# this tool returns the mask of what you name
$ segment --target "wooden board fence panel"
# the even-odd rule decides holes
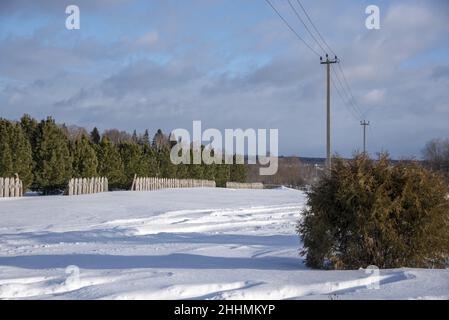
[[[226,182],[226,188],[241,189],[263,189],[264,187],[263,183],[248,183],[230,182]]]
[[[22,180],[17,177],[9,177],[3,178],[5,177],[1,177],[0,180],[0,197],[22,197],[23,195],[23,184]]]
[[[104,177],[92,177],[90,178],[74,178],[70,179],[67,189],[67,195],[75,195],[90,194],[104,192],[108,192],[108,179]]]
[[[216,186],[215,181],[211,180],[180,179],[168,178],[144,177],[138,177],[135,174],[131,188],[131,191],[149,191],[162,189],[169,188],[187,188],[206,187],[210,187],[215,188]]]

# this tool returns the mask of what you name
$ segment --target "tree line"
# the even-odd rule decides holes
[[[108,178],[110,189],[128,189],[132,182],[134,175],[151,177],[200,179],[215,180],[217,185],[223,187],[227,181],[246,182],[247,170],[246,165],[236,164],[186,164],[174,165],[170,159],[170,150],[173,142],[159,128],[151,140],[148,129],[143,134],[139,134],[134,130],[133,134],[115,129],[105,130],[102,135],[96,127],[91,132],[87,132],[84,128],[56,123],[52,117],[39,121],[26,114],[18,121],[12,121],[0,118],[0,177],[13,176],[16,172],[23,181],[24,189],[42,192],[46,194],[60,192],[65,189],[70,178],[75,177],[88,177],[103,176]]]

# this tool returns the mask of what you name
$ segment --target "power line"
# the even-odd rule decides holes
[[[347,92],[347,93],[350,97],[349,101],[350,100],[354,107],[361,116],[362,116],[362,111],[361,113],[360,108],[356,102],[350,86],[342,67],[341,62],[340,62],[338,66],[343,79],[347,87],[343,86],[342,87],[343,91]],[[299,5],[307,18],[309,22],[323,43],[329,50],[332,54],[333,53],[336,57],[337,55],[334,51],[328,44],[313,21],[305,8],[302,4],[300,0],[297,0],[298,5]],[[309,30],[308,28],[305,29]]]
[[[321,49],[324,52],[322,53],[326,53],[326,51],[323,47],[310,30],[307,25],[299,14],[298,12],[291,2],[291,0],[288,0],[288,2],[291,8],[294,12],[296,16],[300,21],[312,38],[315,42]]]
[[[321,34],[318,29],[313,22],[308,14],[302,3],[298,0],[297,1],[302,10],[305,14],[308,20],[319,37],[324,44],[334,56],[338,56],[337,55],[327,43],[324,39],[324,38]]]
[[[332,83],[332,84],[334,88],[341,100],[343,104],[347,109],[351,115],[355,120],[359,120],[359,117],[357,113],[352,109],[348,107],[348,102],[347,104],[346,98],[343,97],[343,95],[338,87],[337,87],[335,79],[335,76],[331,76],[333,80]]]
[[[296,31],[280,13],[269,0],[265,0],[271,7],[286,25],[296,36],[299,40],[303,42],[313,53],[319,57],[320,57],[320,54],[309,45]]]
[[[353,93],[352,95],[352,90],[346,77],[343,69],[340,62],[339,67],[339,69],[343,77],[343,79],[347,87],[349,94],[351,98],[351,102],[352,100],[353,102],[361,115],[362,115],[362,112],[361,112],[359,107],[355,99]]]
[[[332,69],[335,78],[339,84],[341,88],[345,94],[345,101],[344,99],[345,106],[349,106],[352,110],[354,116],[355,114],[356,120],[359,120],[362,116],[362,115],[358,109],[356,108],[354,104],[351,104],[351,98],[348,94],[347,91],[344,90],[344,87],[340,78],[334,69]]]

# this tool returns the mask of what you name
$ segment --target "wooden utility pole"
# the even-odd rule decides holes
[[[330,122],[331,124],[330,117],[330,65],[336,63],[338,63],[338,58],[336,57],[332,60],[330,60],[328,54],[326,54],[326,59],[324,62],[322,57],[320,57],[320,63],[326,65],[327,79],[327,103],[326,107],[327,113],[327,126],[326,147],[326,165],[329,169],[331,166],[331,143]]]
[[[363,153],[366,154],[366,126],[370,125],[370,124],[369,120],[368,122],[364,120],[359,123],[363,126]]]

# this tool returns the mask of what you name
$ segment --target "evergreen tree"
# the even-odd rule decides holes
[[[157,154],[159,173],[160,176],[166,178],[174,178],[176,177],[177,165],[176,165],[171,162],[170,155],[170,150],[166,147],[163,148],[158,150]]]
[[[216,185],[219,187],[224,187],[226,186],[226,182],[230,181],[230,165],[226,164],[222,163],[224,164],[220,164],[216,165],[215,176]]]
[[[193,164],[193,150],[191,147],[190,152],[190,157],[192,162],[188,167],[188,174],[191,179],[203,179],[203,165],[199,164]]]
[[[124,172],[125,178],[123,186],[124,188],[128,188],[131,184],[135,174],[139,176],[145,176],[145,168],[143,164],[143,157],[142,148],[137,144],[130,142],[126,142],[119,145],[119,151],[124,167]]]
[[[237,182],[246,182],[247,174],[247,166],[244,164],[237,164],[237,160],[241,160],[243,156],[238,156],[234,155],[234,159],[233,163],[230,167],[230,181]]]
[[[139,141],[136,130],[134,130],[132,136],[132,142],[137,144]]]
[[[96,154],[95,150],[92,146],[87,136],[83,135],[71,144],[71,148],[73,175],[76,177],[87,178],[97,176],[97,169],[98,163]]]
[[[149,177],[155,177],[159,175],[158,164],[157,152],[148,145],[150,144],[144,144],[142,148],[143,152],[142,161],[143,161],[142,166],[143,164],[143,175]]]
[[[36,144],[38,132],[38,128],[39,124],[36,120],[29,115],[28,114],[24,114],[20,120],[20,124],[22,128],[24,133],[31,145],[32,150],[33,154],[34,155],[36,148]]]
[[[153,139],[152,143],[152,147],[157,150],[160,150],[164,148],[169,147],[169,142],[167,138],[163,133],[161,129],[158,129],[158,130]]]
[[[97,128],[98,127],[94,127],[94,128],[90,134],[90,140],[93,144],[98,145],[100,143],[101,139],[100,133],[99,132]]]
[[[12,152],[10,144],[10,130],[8,130],[11,124],[7,120],[0,119],[0,177],[9,177],[14,175],[13,164],[13,159]]]
[[[124,166],[117,147],[106,137],[103,137],[98,147],[97,155],[98,163],[98,174],[103,177],[107,177],[109,184],[111,188],[117,188],[121,186],[124,180]]]
[[[33,180],[32,165],[32,155],[31,146],[20,124],[14,123],[0,119],[0,176],[7,177],[12,177],[17,173],[22,181],[24,190],[26,190],[31,184]]]
[[[148,129],[146,129],[142,138],[142,142],[141,140],[142,145],[146,146],[150,146],[150,142],[149,133]]]
[[[351,160],[334,158],[330,171],[321,178],[318,183],[312,185],[307,194],[308,202],[302,212],[302,219],[298,223],[297,229],[304,245],[301,254],[306,256],[306,265],[317,268],[354,269],[374,265],[383,269],[404,267],[419,268],[444,268],[448,267],[449,245],[449,234],[448,230],[449,212],[448,186],[439,175],[429,171],[414,161],[400,161],[393,164],[385,154],[375,160],[371,159],[365,154],[360,154]]]
[[[71,177],[72,171],[72,160],[70,156],[68,139],[61,128],[57,126],[54,120],[50,116],[39,124],[36,145],[36,152],[35,156],[36,160],[35,176],[36,186],[46,194],[65,188],[68,181]]]
[[[176,171],[175,174],[176,178],[181,179],[185,179],[190,178],[189,173],[189,164],[179,164],[175,166]]]
[[[203,179],[208,180],[215,180],[215,175],[216,167],[217,165],[213,163],[211,164],[204,164],[204,162],[202,166],[203,168]]]
[[[216,172],[218,164],[213,163],[209,164],[207,164],[203,162],[202,164],[203,168],[203,179],[210,180],[215,180],[216,174]],[[209,151],[211,157],[213,157],[215,153],[215,152],[213,149]],[[202,150],[204,153],[204,147],[203,145]]]

